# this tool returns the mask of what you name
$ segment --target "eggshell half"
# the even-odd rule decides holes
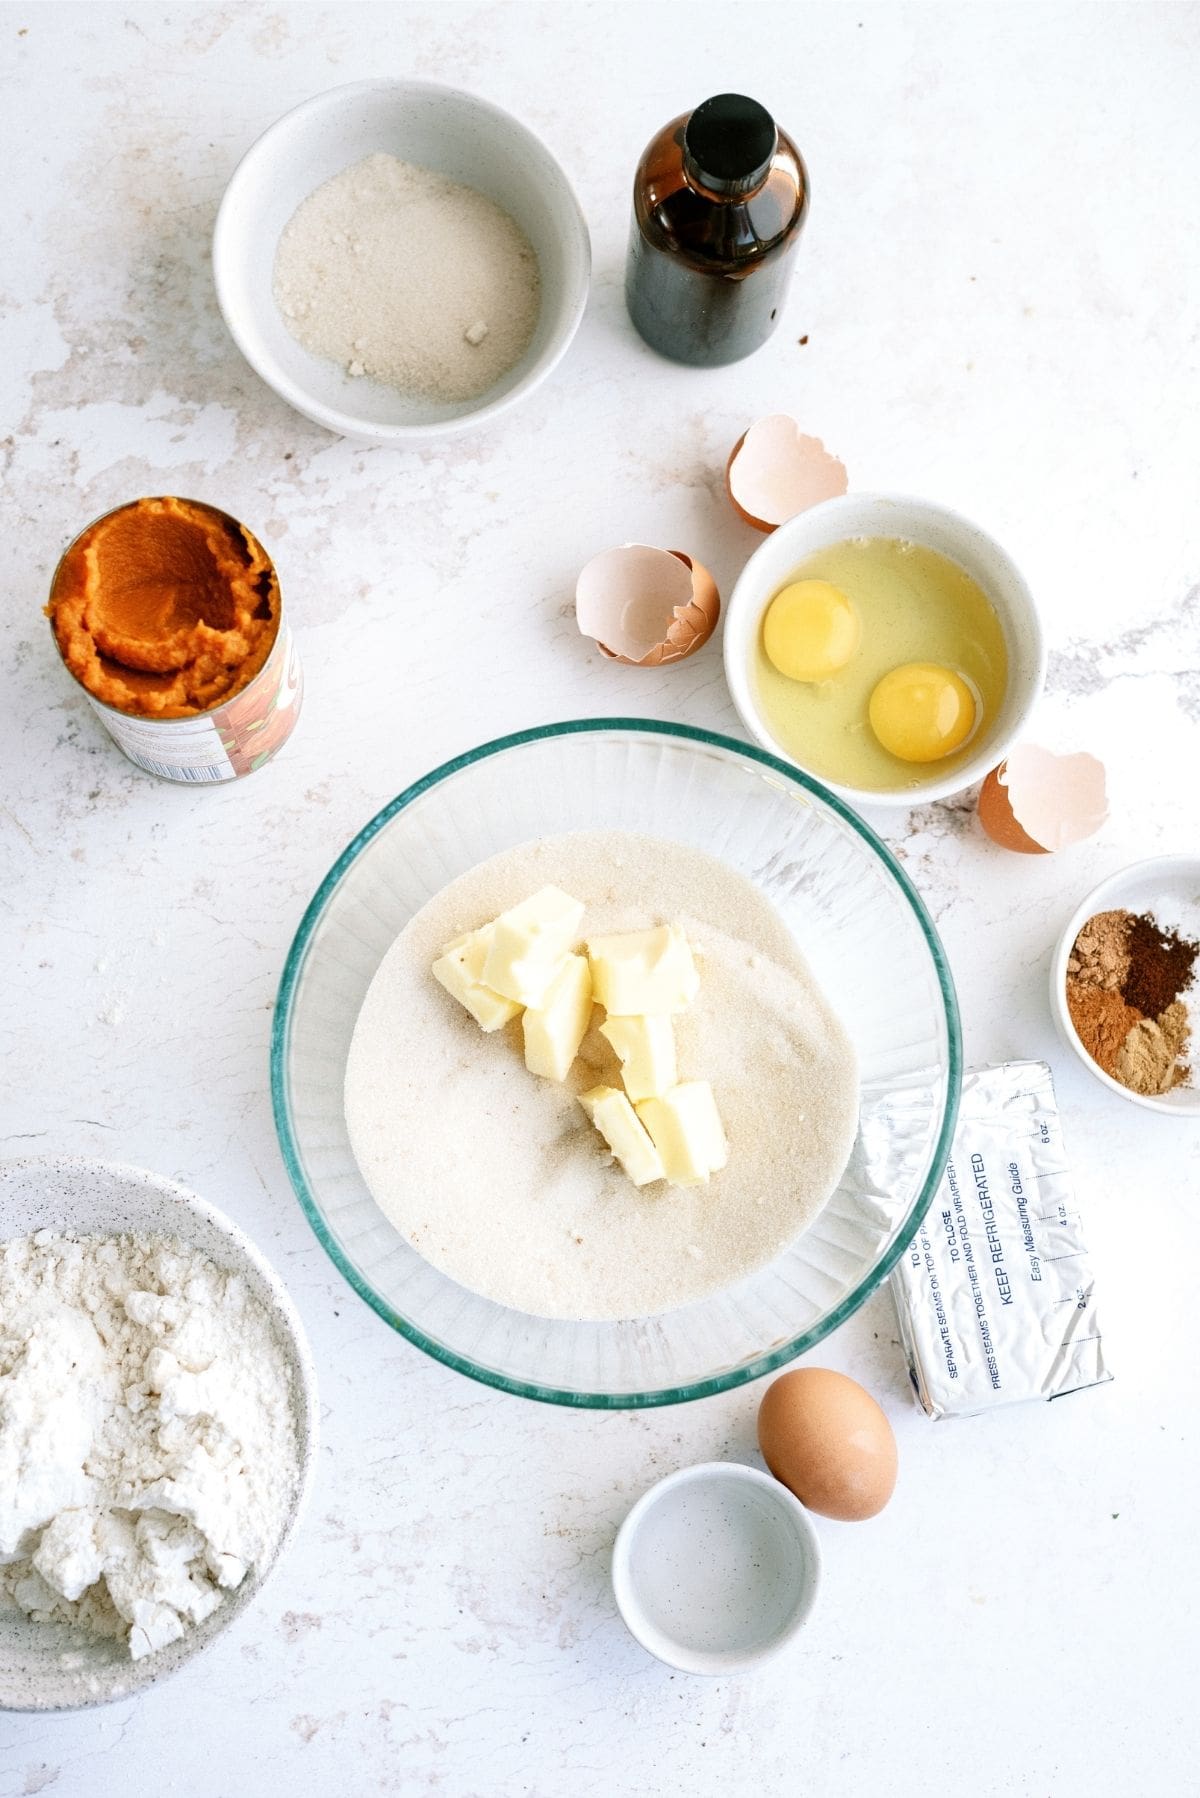
[[[763,1395],[758,1415],[758,1441],[770,1472],[793,1492],[808,1509],[838,1520],[853,1521],[873,1517],[887,1505],[896,1483],[898,1460],[895,1438],[888,1419],[875,1399],[859,1383],[836,1371],[814,1367],[792,1370],[774,1381]]]
[[[827,451],[819,439],[801,433],[797,420],[787,415],[770,415],[755,422],[736,443],[726,465],[726,485],[732,504],[745,522],[767,534],[791,517],[824,500],[846,493],[849,482],[844,463]]]
[[[681,552],[628,543],[596,555],[581,571],[576,586],[576,614],[580,632],[594,640],[604,656],[628,665],[651,667],[678,661],[697,651],[710,638],[720,616],[720,599],[713,577],[703,565]]]
[[[989,773],[980,792],[977,809],[981,827],[996,844],[1019,853],[1036,854],[1055,852],[1087,839],[1099,829],[1108,816],[1105,769],[1095,757],[1083,752],[1062,756],[1034,745],[1018,745],[998,768]]]

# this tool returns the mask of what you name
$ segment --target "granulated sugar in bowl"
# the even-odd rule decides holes
[[[213,237],[213,270],[218,302],[231,335],[250,365],[288,404],[330,431],[363,442],[402,448],[430,445],[481,427],[532,393],[563,357],[582,319],[590,277],[590,239],[582,212],[563,168],[528,126],[488,100],[429,81],[387,78],[353,83],[314,96],[271,125],[244,156],[225,190]],[[400,206],[410,216],[401,258],[385,238]],[[346,185],[359,192],[343,222],[326,215]]]
[[[290,331],[306,349],[334,360],[353,378],[374,379],[408,393],[446,403],[477,400],[516,364],[532,337],[540,306],[540,276],[533,248],[511,215],[476,190],[435,171],[377,152],[324,183],[301,204],[281,236],[275,262],[275,294]]]

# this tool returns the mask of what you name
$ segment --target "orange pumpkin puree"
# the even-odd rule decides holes
[[[187,717],[210,710],[240,692],[264,666],[276,639],[281,614],[278,582],[270,558],[247,528],[213,507],[176,497],[142,498],[97,520],[70,546],[59,565],[46,609],[66,666],[95,698],[123,713],[165,719]]]

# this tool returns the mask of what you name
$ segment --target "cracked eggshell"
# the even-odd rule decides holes
[[[594,640],[603,655],[627,665],[653,667],[680,660],[702,647],[714,630],[720,614],[719,593],[708,569],[683,553],[637,544],[627,544],[602,552],[589,561],[579,575],[576,588],[576,615],[580,632]]]
[[[1040,854],[1053,852],[1087,839],[1099,829],[1108,816],[1104,766],[1094,757],[1084,752],[1061,756],[1034,745],[1018,745],[1003,762],[986,777],[978,799],[979,821],[986,834],[1000,846],[1019,853]]]
[[[849,481],[844,464],[825,449],[820,440],[802,433],[796,420],[787,415],[770,415],[755,422],[736,443],[726,465],[726,485],[732,504],[744,522],[767,534],[795,515],[829,498],[845,494]]]

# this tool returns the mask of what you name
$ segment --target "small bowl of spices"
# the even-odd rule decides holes
[[[1050,1002],[1062,1036],[1093,1074],[1121,1096],[1145,1108],[1177,1116],[1200,1116],[1200,858],[1172,855],[1139,863],[1109,878],[1089,894],[1069,921],[1053,957]]]
[[[277,120],[246,153],[226,188],[213,235],[213,268],[218,301],[234,341],[256,372],[297,411],[334,432],[362,442],[402,447],[431,444],[480,425],[531,392],[556,366],[579,326],[589,287],[590,243],[586,222],[564,171],[527,126],[487,100],[432,82],[386,78],[355,83],[319,94]]]

